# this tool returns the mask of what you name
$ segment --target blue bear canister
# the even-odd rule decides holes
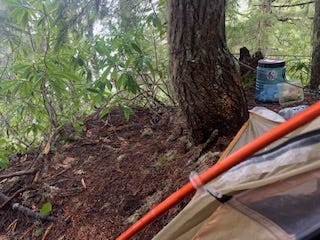
[[[285,61],[281,59],[262,59],[258,61],[257,73],[256,78],[256,93],[255,97],[257,101],[264,102],[278,102],[279,99],[278,94],[278,89],[277,84],[285,81]]]

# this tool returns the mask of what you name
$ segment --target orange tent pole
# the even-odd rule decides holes
[[[199,174],[199,179],[203,184],[207,183],[229,169],[243,161],[258,151],[262,149],[271,143],[284,136],[307,123],[320,116],[320,100],[318,102],[281,124],[254,140],[216,164],[200,175]],[[150,211],[118,237],[117,240],[127,240],[169,209],[177,204],[187,196],[195,191],[193,185],[189,182],[172,194],[166,199]]]

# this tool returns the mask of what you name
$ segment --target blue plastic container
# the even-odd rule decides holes
[[[279,99],[278,94],[278,89],[277,84],[285,81],[285,61],[280,59],[263,59],[258,61],[257,73],[256,78],[256,93],[255,97],[257,101],[264,102],[278,102]]]

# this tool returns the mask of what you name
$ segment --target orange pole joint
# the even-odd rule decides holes
[[[222,161],[220,161],[203,173],[199,175],[200,180],[204,185],[210,181],[244,160],[273,142],[288,134],[294,130],[302,126],[320,116],[320,101],[319,101],[288,120],[267,132],[227,157]],[[126,240],[130,238],[172,207],[180,202],[188,195],[195,191],[191,181],[172,194],[166,199],[150,211],[118,237],[117,240]]]

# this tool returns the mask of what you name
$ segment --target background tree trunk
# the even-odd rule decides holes
[[[137,9],[139,5],[140,0],[119,0],[119,14],[120,26],[121,30],[125,32],[131,30],[135,27],[136,27],[139,20],[138,18],[137,11],[138,13]]]
[[[235,133],[248,118],[248,113],[245,98],[240,79],[239,69],[234,58],[227,49],[226,45],[225,30],[225,0],[209,1],[211,0],[169,0],[170,22],[169,36],[170,56],[169,64],[171,77],[174,84],[176,96],[182,110],[187,120],[188,125],[192,132],[192,137],[196,143],[204,142],[210,135],[213,130],[217,129],[223,134]]]
[[[271,2],[273,1],[269,0],[262,0],[261,9],[263,13],[271,13]]]
[[[315,3],[315,11],[313,27],[313,50],[312,54],[311,71],[310,88],[314,90],[319,91],[320,79],[320,0],[316,0]]]

